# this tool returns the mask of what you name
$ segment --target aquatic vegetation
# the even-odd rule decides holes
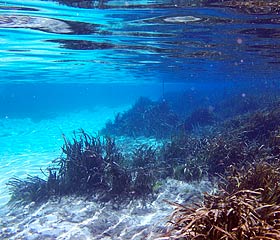
[[[176,203],[171,203],[175,208],[170,221],[171,225],[169,231],[162,239],[224,239],[280,239],[280,228],[279,224],[280,218],[279,212],[280,208],[280,169],[279,132],[279,122],[280,118],[279,109],[276,104],[276,106],[232,119],[221,126],[215,137],[208,138],[204,139],[204,148],[198,150],[205,158],[209,174],[219,174],[219,191],[215,194],[206,194],[203,203],[190,206],[181,205]]]
[[[129,167],[124,166],[124,157],[117,147],[114,140],[110,137],[92,136],[81,130],[78,136],[75,132],[72,141],[68,140],[64,135],[64,144],[62,148],[62,156],[54,160],[51,166],[47,169],[46,180],[39,177],[29,177],[23,180],[15,178],[10,180],[7,184],[12,195],[11,204],[26,204],[32,202],[39,203],[48,199],[53,196],[61,196],[73,194],[80,195],[85,195],[100,194],[100,200],[109,200],[117,198],[132,198],[146,196],[153,192],[153,186],[155,181],[153,164],[155,153],[153,149],[149,147],[141,147],[135,151],[136,155]],[[146,165],[144,161],[148,161]]]
[[[165,239],[210,239],[208,240],[225,239],[242,240],[249,239],[280,239],[280,229],[277,223],[280,219],[278,214],[280,209],[280,205],[269,205],[258,200],[262,193],[258,191],[243,190],[232,194],[222,193],[219,195],[206,195],[204,199],[204,203],[198,206],[191,207],[175,204],[176,209],[173,214],[171,221],[173,225],[172,230],[165,236],[169,237]]]
[[[223,186],[217,194],[205,194],[203,203],[191,206],[186,206],[174,203],[169,203],[176,207],[170,219],[171,228],[165,236],[174,239],[218,239],[234,239],[238,240],[247,239],[280,239],[280,228],[279,224],[280,217],[279,212],[280,208],[279,201],[280,197],[279,184],[279,163],[276,165],[271,165],[265,162],[251,163],[241,171],[239,168],[233,167],[228,170],[228,176],[224,179]]]
[[[113,122],[109,121],[101,132],[104,134],[115,135],[124,135],[132,137],[143,136],[149,137],[153,136],[158,138],[167,137],[171,135],[176,132],[177,127],[179,123],[179,120],[176,114],[172,112],[166,102],[154,102],[147,98],[142,97],[133,105],[131,109],[123,113],[118,113],[115,118]]]
[[[141,145],[133,151],[132,163],[132,167],[150,167],[155,166],[155,165],[157,161],[156,151],[157,149],[152,146],[146,145],[148,144],[145,144]]]
[[[65,138],[65,143],[62,149],[64,154],[64,156],[55,161],[58,166],[59,166],[58,177],[60,184],[60,193],[64,194],[75,193],[82,193],[91,192],[97,189],[105,189],[110,192],[114,192],[117,187],[121,193],[126,186],[126,179],[128,177],[124,169],[122,169],[118,163],[122,160],[122,155],[116,147],[114,140],[108,137],[104,138],[91,136],[82,131],[80,137],[75,136],[71,142]],[[115,183],[120,181],[122,185],[118,188]]]
[[[24,180],[22,180],[18,178],[11,178],[7,184],[11,193],[11,200],[10,198],[9,204],[14,205],[19,205],[34,202],[40,202],[44,201],[50,197],[50,190],[48,185],[46,181],[38,177],[29,176]]]
[[[132,156],[130,166],[128,166],[131,172],[132,178],[132,190],[136,196],[144,196],[150,193],[154,193],[154,187],[156,180],[160,178],[161,171],[158,159],[157,150],[158,149],[151,145],[143,144],[138,147],[132,151]]]
[[[64,145],[62,148],[62,156],[59,158],[54,160],[52,165],[48,168],[47,181],[38,177],[30,177],[25,180],[10,180],[8,184],[13,197],[10,201],[14,202],[27,203],[31,201],[39,202],[52,196],[60,196],[70,194],[84,194],[95,193],[102,190],[114,193],[117,188],[120,193],[126,188],[126,173],[117,163],[122,157],[116,148],[113,140],[109,138],[102,138],[98,136],[94,137],[89,135],[82,130],[80,136],[76,136],[74,132],[74,138],[70,142],[64,135]],[[28,198],[24,197],[28,192]]]
[[[239,139],[233,135],[232,136],[230,131],[228,134],[224,132],[222,135],[212,138],[214,139],[209,140],[207,144],[207,148],[204,154],[207,159],[208,173],[213,175],[218,174],[224,173],[226,168],[231,165],[237,163],[242,163],[248,161],[253,161],[255,158],[255,154],[251,154],[253,150],[252,145],[248,145],[248,143]]]
[[[220,125],[213,126],[211,131],[206,131],[206,135],[196,136],[183,132],[173,137],[160,148],[144,144],[130,150],[129,158],[121,152],[117,146],[114,139],[109,137],[91,136],[82,130],[69,141],[64,135],[64,144],[61,157],[53,161],[52,165],[46,170],[46,180],[38,177],[29,177],[25,180],[13,179],[8,183],[12,197],[11,202],[27,203],[31,201],[39,202],[54,196],[60,196],[72,194],[84,195],[93,194],[100,195],[102,200],[145,197],[152,194],[156,183],[169,177],[184,181],[195,181],[200,180],[204,177],[210,177],[220,175],[228,176],[228,168],[233,165],[237,170],[230,172],[232,178],[231,185],[228,178],[226,187],[222,188],[229,194],[234,194],[229,188],[236,189],[236,186],[230,187],[235,179],[239,180],[238,190],[252,190],[258,192],[260,188],[264,188],[263,184],[271,181],[275,184],[280,179],[276,173],[271,170],[269,163],[278,171],[278,165],[273,165],[280,161],[280,128],[279,124],[280,112],[276,103],[273,107],[237,117]],[[250,181],[256,183],[255,177],[266,176],[272,176],[266,179],[253,189],[249,188]],[[257,168],[245,168],[248,164],[253,166],[257,159],[264,161],[268,163]],[[142,102],[135,105],[138,113],[146,109],[146,105]],[[248,184],[243,178],[244,188],[240,181],[240,172],[246,169],[246,177]],[[268,188],[278,192],[278,186],[271,184]],[[272,199],[276,198],[270,190],[266,190],[270,194]],[[146,103],[151,102],[146,99],[142,99]]]
[[[174,179],[180,180],[188,182],[194,181],[198,181],[202,179],[203,177],[207,175],[204,168],[194,161],[191,161],[184,164],[179,165],[173,168],[173,175]]]
[[[189,117],[188,116],[184,123],[184,127],[186,130],[190,130],[194,127],[198,125],[199,126],[209,125],[214,123],[215,121],[215,117],[212,108],[201,108],[194,110]]]
[[[221,122],[227,120],[229,120],[235,117],[246,114],[250,114],[261,109],[270,108],[278,102],[279,102],[277,90],[269,92],[262,92],[256,89],[251,90],[253,91],[248,91],[242,89],[236,90],[232,92],[225,93],[225,96],[221,97],[211,105],[214,107],[216,120],[217,122]]]
[[[279,126],[280,113],[280,109],[276,107],[270,110],[266,110],[258,111],[246,118],[246,115],[243,119],[241,118],[240,120],[236,119],[236,121],[235,125],[239,125],[239,134],[242,138],[246,138],[250,140],[255,139],[258,141],[266,141],[270,135],[273,131],[278,130]]]
[[[226,119],[231,118],[235,116],[243,114],[248,113],[251,111],[254,111],[260,108],[260,101],[262,104],[268,100],[265,97],[261,98],[259,96],[253,95],[242,95],[242,93],[239,93],[232,96],[226,98],[222,100],[216,105],[216,109],[218,113],[220,119]]]
[[[252,113],[236,117],[224,123],[219,127],[213,130],[218,133],[207,141],[207,151],[205,155],[207,159],[210,173],[224,173],[225,169],[229,166],[236,163],[244,164],[247,162],[253,162],[257,159],[279,159],[279,147],[278,142],[280,113],[279,108],[274,106],[268,109],[259,110]]]
[[[273,163],[269,163],[265,161],[254,162],[246,164],[240,167],[233,165],[228,168],[220,184],[220,188],[224,189],[226,192],[231,193],[242,190],[249,189],[253,190],[255,189],[261,192],[260,201],[269,204],[280,204],[280,166],[279,162]]]
[[[152,187],[153,192],[159,192],[159,191],[163,186],[163,182],[161,181],[156,181]]]
[[[208,98],[205,97],[205,93],[201,91],[197,91],[194,89],[188,89],[181,92],[166,92],[165,95],[165,99],[168,103],[173,111],[181,118],[179,119],[184,119],[197,109],[202,108],[206,108],[215,103],[209,100],[215,98],[213,97],[208,95]],[[190,44],[192,43],[187,43],[177,42],[176,44],[180,45],[181,43],[184,47],[184,44]]]
[[[133,190],[133,197],[137,197],[141,196],[144,197],[151,193],[153,193],[154,188],[153,187],[155,183],[156,179],[155,176],[154,169],[143,168],[139,168],[136,172],[135,170],[132,176],[133,178],[132,192]]]
[[[227,168],[233,164],[238,164],[241,166],[248,162],[252,163],[257,159],[280,159],[280,151],[279,144],[280,140],[279,129],[280,113],[278,107],[273,107],[269,109],[262,110],[236,117],[219,125],[211,126],[210,130],[205,132],[200,136],[196,136],[184,133],[172,138],[171,141],[165,144],[161,151],[161,157],[162,166],[165,166],[165,174],[181,180],[194,180],[199,179],[204,176],[214,176],[218,174],[224,174]]]
[[[161,151],[161,165],[164,169],[166,176],[172,177],[179,180],[189,181],[200,180],[202,177],[207,175],[207,163],[206,159],[203,154],[205,150],[205,139],[198,139],[190,136],[183,133],[183,134],[173,137],[170,142],[164,145]]]

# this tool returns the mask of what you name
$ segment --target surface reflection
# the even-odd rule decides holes
[[[67,21],[51,18],[23,15],[0,15],[0,28],[22,28],[29,29],[38,30],[50,33],[71,34],[89,34],[95,32],[98,25],[80,22]]]
[[[63,75],[68,79],[75,75],[81,80],[97,72],[102,73],[102,80],[114,78],[115,72],[121,70],[122,74],[132,73],[137,78],[142,75],[144,66],[147,79],[157,79],[163,76],[171,81],[176,78],[184,80],[204,77],[205,73],[211,73],[217,78],[221,78],[225,70],[233,74],[244,75],[257,68],[267,76],[267,72],[273,68],[279,64],[279,53],[277,49],[280,45],[279,15],[265,14],[258,15],[239,12],[227,1],[219,5],[214,1],[198,1],[196,5],[191,1],[152,1],[136,0],[127,2],[115,0],[109,1],[35,1],[27,1],[23,4],[5,4],[0,2],[0,24],[1,46],[0,50],[2,58],[0,65],[3,70],[3,75],[9,80],[26,78],[36,72],[52,81],[59,75]],[[16,67],[18,76],[7,70]],[[205,6],[200,9],[199,4]]]
[[[135,0],[131,1],[111,0],[95,0],[89,1],[77,0],[73,1],[69,0],[51,0],[57,2],[61,4],[73,7],[89,9],[94,8],[102,8],[100,9],[109,8],[148,8],[146,7],[153,8],[163,8],[184,7],[196,7],[205,5],[208,2],[205,0]]]
[[[70,0],[54,0],[56,1],[60,4],[63,4],[71,7],[82,8],[90,9],[93,8],[104,8],[106,3],[109,1],[105,0],[74,0],[76,1]]]

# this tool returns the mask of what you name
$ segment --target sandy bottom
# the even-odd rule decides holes
[[[0,221],[0,239],[26,239],[30,240],[49,239],[67,239],[71,240],[102,239],[127,240],[153,239],[160,237],[162,233],[166,231],[166,223],[172,211],[172,206],[163,201],[165,199],[181,203],[187,201],[200,201],[204,191],[211,191],[211,185],[206,180],[199,183],[188,184],[170,179],[164,182],[157,195],[154,196],[153,200],[133,200],[121,205],[114,203],[99,203],[93,199],[87,199],[80,197],[65,197],[59,200],[52,200],[38,207],[30,205],[22,209],[16,209],[7,211]]]
[[[205,180],[199,183],[189,184],[169,179],[163,182],[158,193],[151,198],[144,200],[133,200],[121,205],[114,203],[100,203],[93,197],[87,199],[80,197],[70,196],[51,200],[39,206],[29,205],[25,207],[10,209],[6,204],[10,198],[6,184],[11,177],[17,177],[24,178],[29,174],[33,176],[43,176],[39,169],[44,169],[56,158],[60,156],[63,143],[63,132],[68,138],[72,136],[73,131],[82,128],[92,135],[102,128],[108,119],[112,119],[117,112],[125,110],[127,106],[119,108],[100,108],[95,110],[64,114],[48,119],[35,122],[30,119],[0,119],[0,159],[1,163],[0,174],[0,239],[24,239],[29,240],[38,239],[69,239],[73,240],[94,239],[154,239],[165,231],[168,218],[172,211],[172,206],[163,201],[165,199],[176,202],[197,201],[201,198],[202,192],[211,191],[211,184]],[[121,147],[121,151],[129,153],[137,144],[148,143],[154,145],[161,144],[154,139],[139,138],[130,141],[125,138],[119,138],[116,143]]]

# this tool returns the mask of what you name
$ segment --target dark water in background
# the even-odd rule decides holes
[[[97,105],[115,105],[132,102],[139,96],[144,95],[155,99],[160,98],[168,91],[189,91],[198,101],[202,95],[206,98],[218,101],[236,92],[241,94],[250,92],[258,94],[271,91],[277,92],[279,87],[280,45],[280,17],[275,12],[250,14],[239,9],[207,4],[203,1],[61,1],[0,1],[0,49],[1,53],[0,66],[0,117],[19,117],[44,118],[61,111],[89,109]]]

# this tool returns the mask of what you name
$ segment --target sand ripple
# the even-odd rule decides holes
[[[187,199],[194,201],[198,201],[201,197],[202,192],[209,191],[211,187],[208,182],[203,181],[192,185],[169,179],[164,182],[159,194],[155,196],[154,200],[140,201],[135,200],[121,206],[116,204],[110,203],[102,204],[97,202],[93,199],[86,200],[79,197],[65,197],[60,200],[50,201],[38,208],[30,206],[23,209],[16,209],[7,213],[7,216],[1,218],[0,223],[0,238],[13,240],[18,239],[58,239],[62,240],[87,239],[106,240],[104,239],[124,240],[153,239],[161,234],[165,229],[165,223],[172,210],[171,206],[163,202],[163,199],[168,199],[172,201],[182,202]]]

